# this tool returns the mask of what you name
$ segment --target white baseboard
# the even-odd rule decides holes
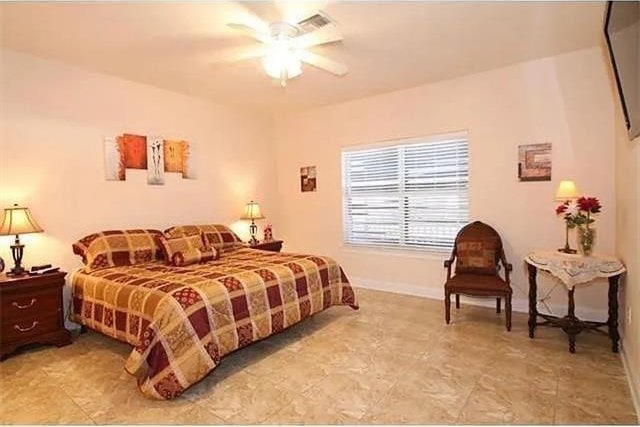
[[[436,287],[432,286],[421,286],[405,283],[381,281],[373,279],[358,277],[350,277],[350,281],[354,287],[358,287],[368,289],[410,295],[439,300],[443,300],[444,296],[444,291],[443,284]],[[579,317],[585,320],[605,321],[608,317],[608,311],[602,310],[577,307]],[[495,307],[494,302],[484,298],[469,298],[461,296],[462,302],[472,305],[487,307]],[[517,312],[528,313],[528,299],[514,298],[512,301],[512,309]],[[567,306],[562,306],[555,304],[551,304],[551,309],[554,314],[564,314],[567,310]]]
[[[628,356],[624,346],[624,340],[621,344],[621,357],[623,365],[629,384],[631,392],[632,400],[635,408],[636,416],[640,422],[640,372],[636,371],[637,367],[635,367],[631,364]]]

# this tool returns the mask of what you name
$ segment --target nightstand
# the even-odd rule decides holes
[[[256,249],[275,252],[280,252],[283,244],[283,240],[272,240],[270,241],[262,241],[254,245],[249,246],[253,249]]]
[[[64,327],[62,290],[65,283],[66,272],[57,272],[49,274],[34,276],[25,275],[16,277],[0,275],[0,361],[21,346],[34,343],[47,344],[53,344],[60,347],[71,343],[70,334]]]

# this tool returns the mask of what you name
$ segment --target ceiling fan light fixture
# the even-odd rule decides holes
[[[272,50],[265,55],[262,62],[263,67],[267,75],[273,78],[282,80],[284,74],[285,80],[299,76],[302,72],[302,62],[299,56],[293,50],[288,47],[275,46]]]

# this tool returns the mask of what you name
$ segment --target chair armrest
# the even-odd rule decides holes
[[[447,280],[450,280],[451,278],[451,268],[455,258],[455,253],[452,253],[450,259],[444,261],[444,266],[447,270]]]
[[[501,259],[501,261],[504,267],[505,271],[505,280],[509,285],[510,283],[510,273],[513,269],[513,268],[512,264],[507,262],[503,252]]]

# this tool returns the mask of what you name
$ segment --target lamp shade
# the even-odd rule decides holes
[[[241,219],[248,219],[252,220],[257,219],[263,219],[264,217],[260,209],[259,204],[253,201],[246,204],[244,212]]]
[[[19,207],[16,203],[13,207],[4,209],[4,214],[2,222],[0,226],[0,235],[18,235],[22,234],[42,232],[43,230],[38,224],[32,216],[28,207]]]
[[[562,180],[559,184],[555,197],[556,201],[562,201],[573,200],[579,198],[579,193],[576,185],[574,181],[570,180]]]

